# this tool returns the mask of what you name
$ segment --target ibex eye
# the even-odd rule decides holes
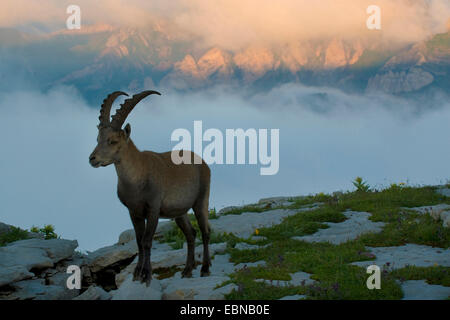
[[[109,141],[110,146],[111,145],[114,145],[118,143],[117,141]]]

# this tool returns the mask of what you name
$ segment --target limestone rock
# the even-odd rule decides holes
[[[306,208],[293,210],[279,209],[271,210],[260,212],[245,212],[239,215],[229,215],[221,216],[217,219],[210,220],[210,224],[214,232],[219,233],[232,233],[238,237],[247,238],[254,234],[255,230],[262,227],[269,227],[273,225],[281,223],[284,218],[295,214],[301,211],[305,211],[315,209],[315,207],[311,208]]]
[[[123,231],[119,236],[118,245],[122,245],[127,243],[131,241],[135,241],[135,233],[134,229],[130,229]]]
[[[258,201],[258,204],[261,205],[270,205],[271,207],[288,206],[292,204],[294,198],[292,197],[270,197],[268,198],[263,198]]]
[[[29,269],[22,265],[16,265],[12,266],[1,266],[0,269],[0,287],[7,284],[25,279],[30,278],[34,276],[35,275],[27,270]]]
[[[92,272],[97,272],[117,262],[127,259],[131,258],[136,255],[138,251],[137,244],[133,241],[132,241],[122,245],[115,245],[104,247],[93,252],[89,253],[88,258],[89,262],[89,266]]]
[[[28,239],[11,243],[8,245],[0,248],[0,285],[4,285],[24,279],[28,278],[32,275],[29,271],[32,269],[43,269],[52,267],[61,260],[71,257],[75,249],[78,245],[77,241],[58,239],[45,240],[37,239]]]
[[[315,233],[311,235],[291,237],[292,239],[310,242],[329,242],[333,244],[339,244],[351,240],[353,240],[363,234],[371,232],[381,232],[384,225],[384,222],[373,222],[367,218],[371,217],[371,213],[347,211],[343,213],[348,219],[340,223],[324,222],[330,227],[326,229],[320,229]]]
[[[13,252],[24,249],[31,249],[31,251],[43,251],[42,254],[49,258],[52,263],[56,263],[64,259],[71,257],[74,252],[75,248],[78,247],[78,243],[76,240],[54,239],[45,240],[37,239],[28,239],[14,242],[0,249],[0,250],[4,249],[3,252]],[[19,257],[26,256],[25,254]]]
[[[389,268],[394,269],[402,268],[408,265],[412,265],[420,267],[429,267],[435,265],[450,266],[450,249],[435,248],[429,246],[413,244],[407,244],[402,246],[388,247],[367,247],[370,252],[376,256],[376,259],[371,261],[363,261],[353,262],[352,264],[364,267],[374,264],[380,266],[380,267],[389,263]]]
[[[223,215],[227,213],[236,209],[242,208],[238,206],[228,206],[226,207],[225,207],[219,210],[217,213],[218,216]]]
[[[80,295],[72,299],[73,300],[110,300],[111,298],[111,294],[107,292],[100,287],[93,285]]]
[[[426,206],[410,208],[406,208],[408,209],[416,211],[419,213],[424,214],[430,214],[431,217],[435,220],[441,220],[443,224],[444,227],[450,227],[450,205],[446,204],[437,204],[439,205],[430,206]]]
[[[31,299],[40,300],[68,300],[73,298],[79,293],[78,290],[69,290],[66,286],[52,285],[46,285],[44,279],[37,279],[33,280],[26,280],[17,282],[12,284],[12,287],[16,290],[6,299],[12,299],[27,300]]]
[[[285,287],[283,286],[296,286],[309,285],[314,283],[315,281],[310,278],[310,274],[300,271],[289,275],[291,276],[291,280],[285,281],[287,280],[277,280],[257,279],[253,280],[256,282],[263,282],[268,285]]]
[[[186,300],[190,299],[203,300],[219,300],[224,299],[224,295],[229,293],[237,287],[233,284],[222,287],[216,289],[217,286],[228,280],[228,277],[221,275],[216,275],[212,272],[210,276],[206,277],[200,277],[198,272],[193,272],[193,278],[181,278],[181,274],[178,272],[174,277],[162,280],[161,283],[165,294],[164,299],[173,299]]]
[[[404,293],[403,300],[444,300],[450,298],[450,287],[448,287],[437,285],[433,285],[427,284],[425,280],[410,280],[402,283],[401,287]]]
[[[160,268],[164,268],[176,266],[185,266],[187,252],[186,248],[174,250],[170,248],[167,244],[156,245],[153,249],[152,247],[151,258],[152,268],[155,269]],[[136,257],[130,265],[129,265],[118,274],[116,276],[116,284],[119,288],[130,273],[132,274],[136,266],[138,258]],[[211,256],[215,254],[224,252],[226,248],[226,243],[218,243],[214,244],[210,244],[209,249]],[[195,258],[197,261],[201,261],[203,256],[203,246],[196,246],[195,253]]]
[[[132,275],[128,275],[128,276],[119,288],[112,293],[112,300],[161,300],[162,296],[161,284],[158,279],[153,278],[151,281],[150,286],[147,287],[146,284],[136,281],[132,281]]]
[[[394,72],[390,70],[384,73],[377,74],[373,77],[369,79],[367,87],[367,92],[381,92],[397,94],[404,92],[409,92],[418,90],[430,84],[434,81],[434,76],[430,73],[420,68],[413,67],[405,71]]]

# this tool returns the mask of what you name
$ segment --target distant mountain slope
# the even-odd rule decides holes
[[[198,89],[222,83],[247,87],[253,90],[265,90],[287,82],[296,82],[311,86],[329,86],[352,92],[382,92],[394,94],[409,94],[430,88],[449,89],[450,33],[439,34],[426,41],[395,49],[381,47],[359,38],[351,42],[336,38],[327,40],[291,43],[276,48],[248,47],[236,52],[230,52],[217,47],[202,49],[195,48],[188,39],[170,34],[159,28],[144,30],[129,28],[116,28],[106,25],[84,27],[81,31],[63,31],[41,36],[30,36],[13,29],[0,29],[0,79],[7,80],[12,72],[16,77],[22,77],[44,89],[59,84],[74,85],[90,100],[99,98],[107,91],[120,88],[132,91],[150,87],[160,87],[182,90]]]

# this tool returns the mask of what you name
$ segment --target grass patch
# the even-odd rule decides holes
[[[429,267],[425,267],[407,266],[407,267],[399,269],[392,271],[392,275],[396,278],[402,281],[409,280],[418,280],[425,279],[428,284],[439,285],[450,287],[450,267],[438,266]]]
[[[279,240],[291,237],[292,236],[301,236],[314,233],[319,229],[329,227],[322,222],[341,222],[345,220],[345,215],[336,208],[331,206],[325,206],[315,210],[302,212],[284,219],[283,223],[269,228],[263,228],[259,229],[260,235],[267,237],[273,240]]]
[[[264,207],[261,207],[253,205],[248,205],[240,207],[233,208],[228,211],[227,211],[221,215],[239,215],[245,212],[261,212],[269,210],[273,209],[272,208],[269,203],[268,206]]]
[[[324,243],[309,243],[292,240],[276,240],[271,247],[257,250],[232,251],[232,261],[236,263],[243,262],[263,260],[267,262],[266,266],[253,267],[238,271],[231,276],[231,281],[237,284],[240,289],[228,294],[226,299],[278,299],[285,295],[298,294],[306,294],[311,299],[398,299],[402,297],[402,291],[396,283],[394,278],[388,274],[382,274],[382,290],[368,290],[366,286],[367,275],[365,269],[357,266],[349,265],[350,262],[364,260],[368,258],[362,254],[365,246],[359,241],[349,242],[338,246]],[[255,283],[254,280],[260,278],[278,280],[290,280],[290,273],[294,273],[300,270],[313,274],[313,279],[317,281],[316,285],[281,288],[262,283]]]

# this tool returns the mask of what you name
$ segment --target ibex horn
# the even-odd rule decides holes
[[[120,95],[124,95],[128,96],[128,94],[124,92],[120,91],[115,91],[107,96],[103,101],[103,103],[101,106],[100,114],[99,118],[100,122],[99,127],[106,127],[110,125],[110,111],[113,103]]]
[[[153,94],[161,95],[158,91],[148,90],[134,95],[130,98],[125,100],[114,116],[112,116],[111,127],[115,129],[120,129],[125,121],[128,115],[139,102],[146,97]]]

